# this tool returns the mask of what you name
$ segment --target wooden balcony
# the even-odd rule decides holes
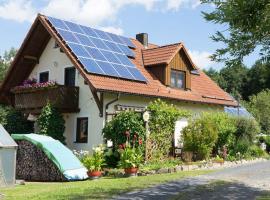
[[[21,110],[26,113],[36,113],[36,114],[40,113],[42,108],[46,105],[48,101],[62,113],[68,113],[79,112],[79,87],[75,87],[58,85],[53,87],[45,88],[32,88],[30,89],[16,90],[12,92],[15,94],[15,108]]]

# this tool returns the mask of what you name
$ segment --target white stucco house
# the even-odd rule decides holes
[[[67,145],[72,149],[83,149],[88,150],[98,144],[103,142],[102,129],[107,121],[118,112],[125,110],[143,111],[150,101],[160,98],[176,105],[181,108],[188,109],[195,113],[207,110],[223,111],[225,106],[237,107],[237,103],[234,99],[220,88],[202,71],[193,63],[183,44],[179,43],[160,46],[148,43],[148,34],[138,34],[135,39],[131,39],[72,23],[39,14],[22,44],[1,86],[1,100],[21,110],[32,119],[39,115],[42,108],[48,100],[63,113],[66,128],[65,133]],[[37,89],[14,91],[13,88],[22,84],[26,79],[34,79],[43,84],[49,81],[55,81],[58,86],[45,89]]]

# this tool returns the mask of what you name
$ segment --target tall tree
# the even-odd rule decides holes
[[[266,89],[270,89],[270,63],[262,63],[258,61],[250,68],[249,72],[248,70],[247,78],[248,78],[244,88],[242,96],[243,96],[243,98],[247,100],[249,96],[257,94],[263,90]]]
[[[252,53],[255,49],[259,49],[260,51],[261,60],[266,61],[270,60],[270,0],[228,0],[224,1],[210,0],[200,0],[204,3],[214,5],[215,9],[211,12],[203,12],[204,18],[208,21],[218,24],[226,25],[226,30],[217,31],[212,37],[213,40],[217,42],[221,42],[225,44],[224,48],[217,49],[215,53],[212,55],[212,59],[219,62],[224,61],[227,66],[231,66],[232,64],[241,63],[244,57]]]
[[[0,81],[2,81],[3,80],[8,69],[12,61],[16,54],[17,50],[15,48],[11,48],[10,50],[4,52],[3,56],[0,56]]]

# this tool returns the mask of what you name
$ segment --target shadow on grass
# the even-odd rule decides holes
[[[262,191],[252,187],[250,187],[240,183],[219,181],[210,182],[206,180],[190,179],[190,180],[179,182],[180,181],[171,182],[166,184],[162,184],[158,186],[139,191],[139,190],[127,193],[117,197],[116,200],[167,200],[165,199],[172,200],[251,200],[255,199],[264,200],[270,200],[270,191]]]
[[[173,200],[187,200],[191,199],[212,200],[218,199],[221,200],[254,200],[252,199],[269,200],[270,198],[270,191],[265,191],[245,185],[245,184],[233,182],[216,181],[214,182],[209,183],[211,184],[202,185],[194,187],[190,190],[184,191],[180,193],[175,197],[170,199]]]

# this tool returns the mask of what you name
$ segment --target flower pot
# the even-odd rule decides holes
[[[96,179],[100,178],[102,174],[101,171],[88,171],[87,173],[90,178],[92,179]]]
[[[124,171],[125,171],[125,175],[129,177],[132,176],[136,176],[138,171],[138,168],[133,167],[131,168],[125,168]]]

